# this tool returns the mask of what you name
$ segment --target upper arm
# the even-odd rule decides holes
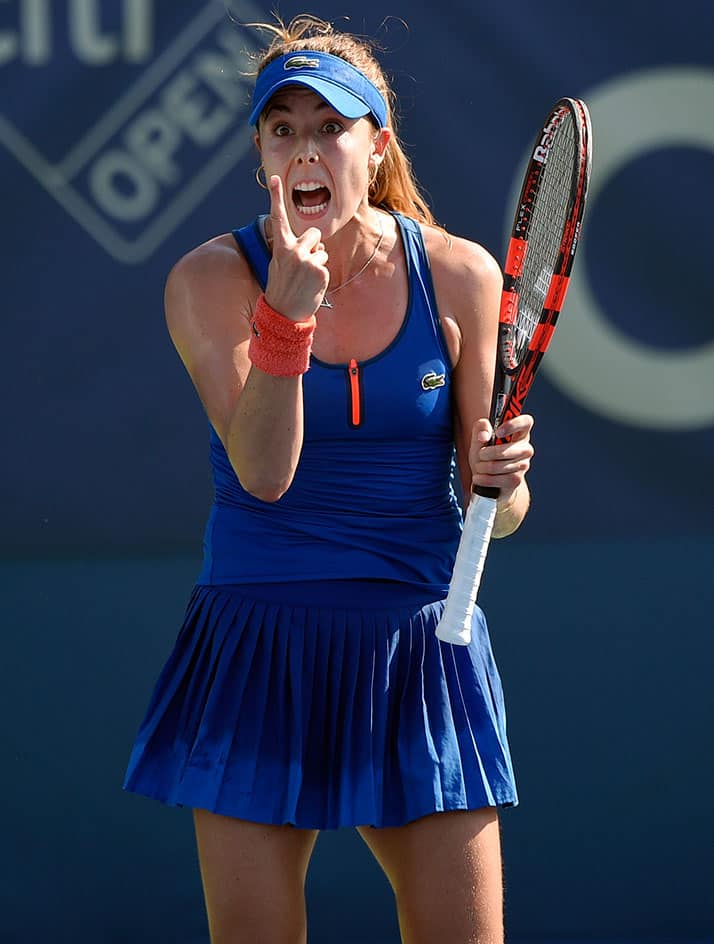
[[[480,418],[489,417],[495,368],[500,302],[503,282],[501,270],[495,259],[482,247],[466,240],[453,238],[449,245],[438,232],[427,241],[437,302],[453,366],[452,381],[455,433],[458,463],[465,496],[470,493],[471,478],[468,457],[474,423]]]
[[[259,289],[244,258],[239,253],[231,235],[216,238],[187,254],[173,267],[167,279],[164,296],[166,322],[173,343],[196,388],[209,419],[218,434],[224,441],[229,421],[250,369],[247,350],[250,336],[250,320]]]

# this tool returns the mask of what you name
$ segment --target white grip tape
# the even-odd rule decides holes
[[[497,499],[474,496],[468,505],[461,537],[455,560],[452,577],[443,613],[436,629],[436,636],[442,641],[467,646],[471,639],[471,622],[497,509]]]

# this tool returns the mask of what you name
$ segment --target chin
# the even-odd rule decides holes
[[[296,210],[292,213],[296,232],[303,232],[310,228],[315,227],[326,233],[334,224],[334,220],[329,206],[317,213],[311,214],[303,214]]]

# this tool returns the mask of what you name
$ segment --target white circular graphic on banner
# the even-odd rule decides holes
[[[714,341],[684,350],[664,350],[646,345],[624,334],[608,319],[590,289],[582,260],[576,260],[563,316],[542,368],[559,388],[579,404],[615,420],[650,429],[669,430],[692,430],[714,425]],[[588,200],[590,210],[610,178],[629,162],[653,150],[671,147],[690,147],[714,152],[714,69],[668,67],[635,73],[606,83],[583,95],[592,116],[594,150],[593,169]],[[518,176],[508,207],[516,205],[523,171]],[[691,247],[701,252],[700,237],[691,232]],[[687,304],[687,286],[682,286],[682,304]]]

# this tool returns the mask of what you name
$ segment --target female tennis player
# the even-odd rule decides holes
[[[394,887],[403,940],[412,944],[503,941],[498,809],[517,803],[502,695],[483,613],[477,608],[469,647],[441,643],[434,634],[448,586],[463,517],[453,487],[458,476],[467,497],[473,482],[500,488],[495,536],[513,533],[527,513],[532,418],[524,414],[496,432],[510,442],[490,446],[489,413],[502,279],[498,265],[482,247],[436,227],[396,136],[389,88],[368,44],[309,15],[269,27],[273,40],[260,60],[251,115],[269,212],[244,228],[209,240],[180,260],[167,278],[166,313],[170,334],[208,415],[215,498],[205,534],[204,561],[177,642],[160,676],[130,760],[126,789],[192,809],[212,943],[305,942],[304,878],[319,829],[356,826]],[[444,129],[444,151],[458,144],[459,128]]]

